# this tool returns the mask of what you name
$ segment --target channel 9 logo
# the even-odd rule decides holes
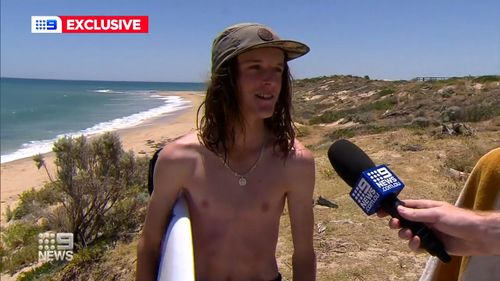
[[[62,33],[62,20],[57,16],[32,16],[31,19],[31,32],[34,33]]]
[[[53,261],[55,260],[60,261],[65,260],[69,261],[73,259],[74,240],[73,233],[64,233],[47,232],[38,234],[38,255],[39,261]]]
[[[366,212],[371,213],[375,203],[377,203],[380,197],[380,195],[370,184],[365,178],[361,178],[357,185],[353,188],[350,194],[354,201]]]
[[[32,33],[148,33],[149,27],[148,16],[78,16],[31,16],[31,29]]]

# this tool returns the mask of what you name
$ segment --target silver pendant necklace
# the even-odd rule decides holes
[[[234,176],[238,178],[238,184],[243,187],[244,186],[246,186],[247,182],[247,175],[251,173],[256,167],[262,156],[265,144],[266,143],[264,143],[261,148],[259,156],[257,159],[249,169],[244,173],[240,174],[230,167],[228,161],[223,161],[225,160],[221,157],[220,157],[224,164],[234,175]]]

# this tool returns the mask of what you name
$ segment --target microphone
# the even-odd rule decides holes
[[[425,249],[428,253],[439,258],[442,262],[447,263],[452,259],[444,248],[443,244],[427,226],[423,223],[410,221],[401,217],[397,211],[397,206],[405,204],[396,197],[404,187],[404,183],[385,165],[376,166],[366,153],[354,144],[344,139],[340,139],[332,144],[328,151],[328,157],[334,169],[337,173],[352,189],[350,196],[367,215],[371,215],[381,209],[387,212],[394,218],[398,218],[402,227],[411,229],[414,235],[418,235],[421,240],[421,248]]]

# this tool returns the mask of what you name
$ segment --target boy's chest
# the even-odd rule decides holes
[[[283,178],[286,172],[282,166],[270,161],[259,163],[251,172],[240,174],[230,169],[220,161],[205,161],[198,164],[188,185],[186,188],[188,192],[192,211],[201,212],[207,216],[214,215],[218,216],[241,217],[245,217],[275,212],[281,212],[283,208],[286,187]]]

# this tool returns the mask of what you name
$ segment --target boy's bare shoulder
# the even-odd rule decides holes
[[[308,149],[301,143],[297,139],[294,142],[294,148],[289,154],[285,164],[285,168],[286,174],[284,178],[286,185],[290,191],[296,190],[294,191],[306,192],[314,187],[315,164],[314,159],[312,152]]]
[[[301,142],[296,139],[294,141],[294,149],[290,152],[288,161],[294,166],[298,165],[303,167],[304,165],[306,166],[313,165],[314,163],[314,158],[312,152],[304,146]]]
[[[188,165],[199,159],[202,152],[202,146],[199,141],[197,137],[196,132],[194,132],[183,136],[166,145],[161,151],[159,155],[158,161],[162,162],[166,164],[183,164]]]
[[[294,142],[294,148],[289,154],[287,159],[285,163],[287,174],[287,178],[293,181],[301,177],[308,176],[314,169],[315,164],[314,163],[314,158],[312,152],[308,149],[301,143],[297,139]]]

